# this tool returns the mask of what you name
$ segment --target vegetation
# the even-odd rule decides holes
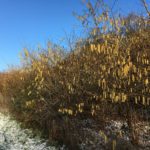
[[[85,26],[89,33],[86,39],[76,43],[74,50],[68,53],[57,45],[54,45],[49,42],[46,49],[36,50],[31,52],[27,49],[23,49],[22,60],[22,67],[17,69],[13,69],[1,74],[0,80],[0,92],[5,96],[7,96],[7,106],[12,114],[19,120],[32,127],[36,127],[48,136],[50,140],[53,139],[75,148],[81,141],[81,132],[77,130],[80,125],[80,121],[86,119],[94,119],[101,130],[104,126],[106,121],[113,119],[119,119],[127,121],[132,137],[132,144],[139,144],[137,133],[138,131],[134,125],[140,120],[150,121],[150,112],[147,112],[150,108],[150,33],[149,18],[132,14],[126,17],[113,18],[107,11],[97,15],[96,9],[94,10],[91,3],[87,3],[88,13],[90,14],[86,17],[84,16],[78,16],[82,23],[87,25],[93,21],[92,27]],[[88,21],[87,17],[90,17]]]

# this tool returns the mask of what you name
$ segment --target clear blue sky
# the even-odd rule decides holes
[[[81,0],[0,0],[0,70],[6,69],[8,65],[14,64],[14,65],[19,63],[19,54],[23,47],[29,47],[34,48],[40,43],[41,45],[45,45],[47,40],[49,39],[55,42],[60,41],[61,38],[65,36],[65,32],[69,34],[74,28],[79,34],[80,29],[78,25],[80,23],[76,19],[72,14],[73,11],[80,13],[83,9],[83,6]],[[139,0],[117,0],[113,11],[119,11],[125,14],[129,12],[140,12],[141,10],[140,4]],[[110,6],[113,4],[114,0],[105,0]]]

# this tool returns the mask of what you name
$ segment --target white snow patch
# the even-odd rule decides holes
[[[13,120],[8,116],[6,116],[0,113],[0,150],[55,150],[57,149],[53,146],[47,146],[47,142],[42,139],[39,139],[41,138],[37,136],[35,137],[34,138],[31,130],[24,129],[26,130],[21,129],[20,124]]]

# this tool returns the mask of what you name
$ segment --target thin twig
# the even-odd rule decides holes
[[[144,7],[146,11],[150,18],[150,11],[148,9],[148,5],[147,5],[145,0],[141,0],[141,2],[142,2]]]

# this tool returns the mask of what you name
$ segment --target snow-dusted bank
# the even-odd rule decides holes
[[[52,146],[48,146],[45,140],[41,139],[38,136],[34,137],[31,130],[25,130],[21,129],[20,124],[13,120],[8,116],[6,116],[0,113],[0,150],[54,150],[58,149]]]
[[[138,131],[138,135],[139,145],[132,145],[131,141],[131,137],[127,123],[123,121],[114,121],[112,120],[107,122],[103,130],[99,130],[92,128],[88,127],[94,125],[95,125],[94,120],[86,119],[87,120],[82,120],[81,124],[82,128],[80,130],[81,132],[82,143],[79,145],[81,150],[99,150],[99,149],[103,150],[111,148],[112,150],[113,142],[115,142],[115,149],[118,150],[123,150],[127,149],[132,150],[150,150],[150,129],[149,122],[142,122],[136,123],[135,127]],[[21,128],[19,123],[12,119],[7,115],[4,115],[0,113],[0,150],[52,150],[61,149],[61,150],[65,149],[65,147],[57,148],[53,146],[48,146],[47,142],[39,137],[34,135],[31,130]]]

